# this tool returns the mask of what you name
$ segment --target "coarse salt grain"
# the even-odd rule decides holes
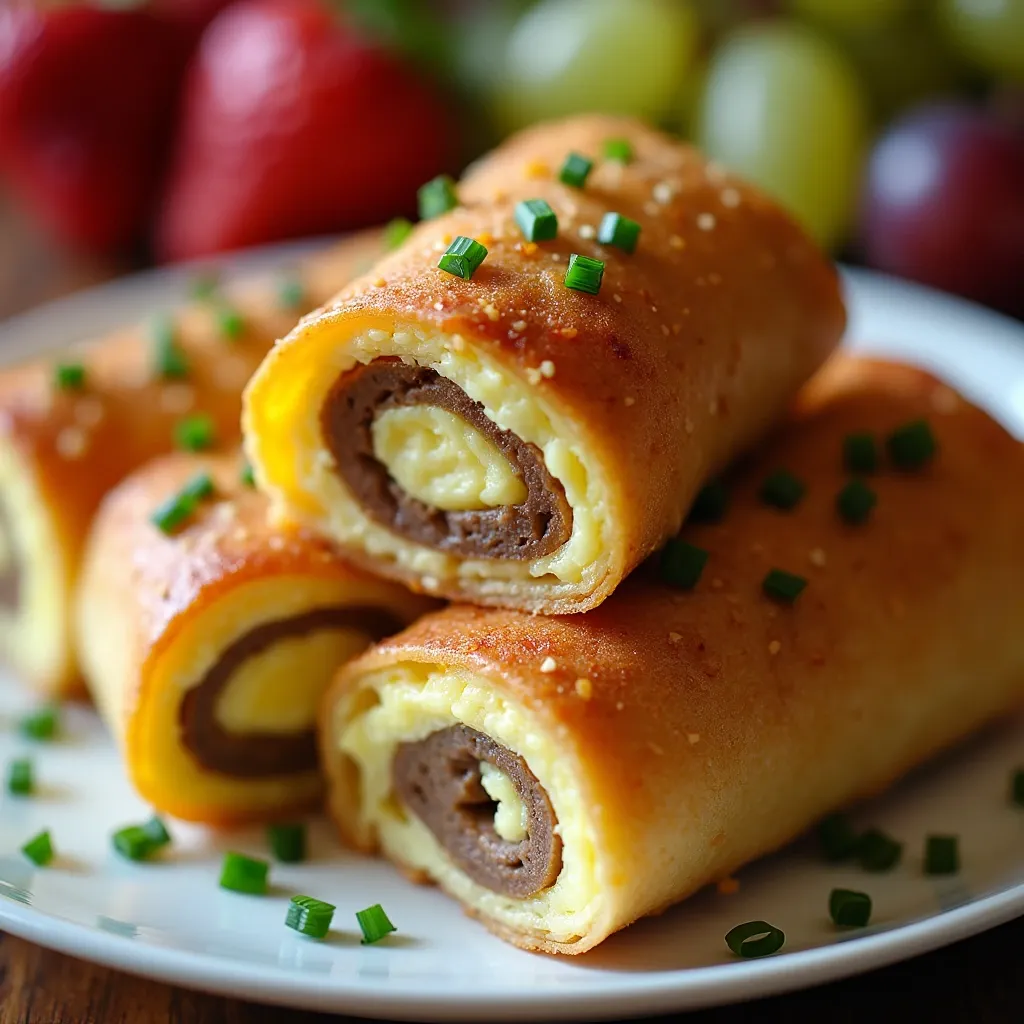
[[[687,733],[687,740],[690,745],[694,745],[700,741],[700,734],[696,733]]]
[[[103,419],[104,410],[101,402],[95,398],[87,398],[76,402],[74,409],[74,415],[77,423],[83,427],[88,428],[96,425]]]
[[[445,305],[440,300],[433,303],[433,309],[439,312],[443,311]]]
[[[373,287],[381,288],[385,287],[387,282],[383,277],[376,277],[372,283]]]
[[[669,244],[671,248],[679,250],[683,249],[685,246],[685,241],[681,236],[674,234],[669,237]]]
[[[643,207],[644,212],[648,215],[654,217],[659,216],[661,212],[659,205],[656,202],[646,201]]]
[[[772,640],[768,645],[768,650],[769,654],[773,656],[778,654],[781,649],[781,642],[777,640]]]
[[[523,332],[527,329],[528,323],[524,320],[520,319],[513,322],[511,326],[512,330],[519,332]]]
[[[528,381],[531,385],[535,385],[539,384],[542,378],[538,368],[528,367],[525,372],[525,375]]]
[[[496,322],[500,316],[500,312],[494,304],[489,302],[483,307],[483,311],[492,322]]]
[[[734,188],[729,187],[724,189],[720,194],[720,199],[723,205],[729,208],[734,208],[738,206],[741,198],[739,192]]]
[[[826,554],[822,548],[814,548],[809,553],[809,559],[812,565],[820,568],[825,566],[826,562]]]
[[[575,682],[575,690],[579,697],[584,700],[588,700],[592,698],[593,688],[592,683],[590,679],[585,677],[580,677]]]
[[[548,656],[541,662],[540,671],[545,674],[553,673],[557,668],[557,662],[553,657]]]
[[[173,414],[181,414],[187,412],[194,406],[195,398],[195,390],[192,385],[185,383],[166,384],[161,389],[159,397],[160,406],[163,411]]]
[[[540,363],[539,370],[542,377],[551,378],[555,375],[556,369],[555,364],[550,360],[545,360]]]
[[[87,435],[78,427],[66,427],[59,432],[55,441],[57,451],[62,458],[71,460],[79,458],[84,452],[87,445]]]
[[[671,202],[674,195],[674,189],[670,183],[662,181],[655,184],[652,190],[652,196],[656,202],[663,205]]]
[[[682,639],[682,635],[677,632],[672,631],[668,633],[668,638],[671,643],[677,643]]]
[[[699,229],[705,231],[710,231],[714,229],[716,225],[716,219],[714,215],[710,213],[705,212],[698,215],[696,222]]]
[[[624,404],[628,407],[634,405],[636,400],[633,396],[624,396]]]
[[[578,230],[578,233],[581,238],[586,240],[593,239],[596,235],[596,230],[593,225],[587,224],[581,224]]]

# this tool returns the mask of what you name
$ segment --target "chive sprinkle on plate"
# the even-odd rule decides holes
[[[959,849],[957,836],[947,836],[931,835],[926,838],[924,861],[924,870],[927,875],[948,875],[957,874],[960,869]]]
[[[172,838],[161,818],[155,816],[141,825],[129,825],[114,832],[111,837],[113,848],[120,854],[129,860],[140,861],[149,859],[152,855],[170,843]]]
[[[804,483],[792,473],[785,469],[778,469],[765,478],[759,490],[759,496],[762,502],[777,509],[787,511],[793,509],[802,499],[806,491]]]
[[[54,852],[51,836],[49,830],[43,830],[36,835],[23,845],[21,851],[25,857],[38,867],[46,866],[53,860]]]
[[[30,795],[35,789],[34,773],[32,761],[28,758],[17,758],[9,762],[7,778],[7,789],[10,794],[20,796]]]
[[[604,262],[573,253],[569,258],[568,265],[564,280],[564,286],[568,289],[594,295],[599,293],[603,277],[605,266]]]
[[[321,939],[327,935],[336,909],[335,905],[304,895],[296,895],[291,898],[286,914],[285,922],[286,926],[310,938]]]
[[[280,281],[278,288],[278,303],[283,309],[290,310],[298,309],[305,302],[306,294],[305,288],[301,280],[294,276],[287,276]]]
[[[1013,803],[1020,807],[1024,807],[1024,768],[1019,768],[1014,770],[1011,777],[1011,799]]]
[[[915,470],[924,466],[936,455],[937,443],[928,422],[922,419],[908,423],[894,431],[887,439],[886,447],[890,460],[896,468],[904,470]]]
[[[479,242],[469,237],[460,235],[455,238],[441,257],[437,265],[439,269],[464,280],[470,280],[476,271],[486,258],[488,250]]]
[[[421,220],[433,219],[458,206],[459,202],[453,179],[447,175],[440,175],[420,187],[417,193],[419,215]]]
[[[240,470],[239,478],[242,485],[251,488],[256,486],[253,467],[248,461],[244,461]]]
[[[598,228],[597,237],[598,242],[604,245],[614,246],[630,254],[635,251],[640,234],[641,228],[640,224],[616,212],[609,212],[604,215]]]
[[[677,538],[669,539],[662,551],[659,562],[659,575],[662,581],[680,589],[692,590],[700,580],[710,554],[705,550],[690,544]]]
[[[859,838],[856,851],[858,860],[863,870],[871,872],[885,872],[896,866],[901,859],[902,851],[902,844],[894,840],[879,829],[870,829]]]
[[[54,383],[59,390],[70,391],[83,390],[86,380],[86,372],[83,364],[76,362],[64,362],[56,365],[54,371]]]
[[[773,568],[766,575],[762,583],[763,592],[769,597],[786,604],[792,604],[807,586],[807,581],[804,577],[781,570]]]
[[[580,154],[571,152],[566,158],[559,171],[559,180],[566,185],[582,189],[593,167],[593,161]]]
[[[781,930],[764,921],[758,920],[737,925],[726,934],[725,941],[732,952],[738,956],[746,958],[756,958],[774,954],[782,948],[785,942],[785,935]]]
[[[832,921],[838,926],[863,927],[869,923],[872,910],[872,903],[870,898],[866,893],[850,890],[837,888],[832,890],[829,900],[829,910]]]
[[[400,247],[413,231],[413,224],[407,218],[397,217],[390,220],[384,229],[384,243],[386,251],[392,251]]]
[[[621,138],[610,138],[605,141],[603,148],[604,155],[606,159],[624,164],[632,162],[634,155],[632,144],[627,139]]]
[[[306,852],[306,826],[301,823],[283,823],[269,825],[267,831],[268,842],[275,859],[283,863],[297,863],[305,860]]]
[[[194,514],[200,502],[212,496],[215,490],[212,478],[208,473],[203,472],[192,477],[181,490],[167,499],[154,510],[150,517],[150,522],[166,535],[171,535]]]
[[[251,895],[265,895],[268,888],[269,863],[264,860],[249,857],[240,853],[230,851],[225,853],[219,883],[220,887],[228,890]]]
[[[517,204],[514,211],[514,218],[526,241],[532,242],[551,241],[557,236],[558,226],[557,216],[552,208],[544,199],[526,199]]]
[[[840,862],[851,858],[857,850],[859,837],[847,815],[840,813],[835,813],[824,818],[818,825],[818,837],[821,850],[825,860],[832,862]]]
[[[836,508],[841,518],[846,522],[852,525],[861,525],[868,519],[877,501],[877,496],[874,490],[861,480],[855,479],[846,484],[836,496]]]
[[[848,434],[843,441],[843,462],[845,469],[852,473],[867,475],[877,471],[879,462],[878,446],[874,436],[868,432]]]
[[[363,935],[362,944],[366,945],[375,943],[389,934],[397,930],[390,920],[380,904],[376,904],[364,910],[356,912],[356,918]]]
[[[39,741],[51,740],[56,733],[58,722],[58,709],[52,705],[45,705],[23,716],[19,722],[19,732],[26,738]]]
[[[192,452],[197,452],[210,448],[215,442],[215,428],[212,418],[208,415],[200,413],[186,417],[175,424],[174,429],[174,438],[176,447],[181,450]]]
[[[725,516],[729,503],[729,492],[724,482],[718,478],[707,483],[698,493],[688,514],[687,521],[691,523],[711,524],[720,522]]]
[[[223,304],[216,310],[216,320],[219,333],[225,340],[235,341],[242,337],[245,331],[245,321],[240,311],[234,306],[227,304]]]

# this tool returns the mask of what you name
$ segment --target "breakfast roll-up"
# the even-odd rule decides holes
[[[810,388],[795,419],[732,483],[729,506],[716,524],[691,525],[594,613],[555,619],[457,605],[429,616],[347,665],[325,699],[320,731],[333,815],[351,845],[383,853],[417,877],[437,882],[500,936],[526,949],[581,953],[639,917],[655,913],[794,838],[822,815],[881,790],[914,766],[1018,702],[1024,694],[1024,453],[992,419],[923,372],[890,364],[853,361],[834,365]]]
[[[239,479],[239,460],[233,456],[169,455],[148,464],[119,485],[102,503],[86,548],[76,610],[77,638],[83,672],[99,709],[123,746],[129,777],[142,795],[159,810],[187,819],[219,824],[271,817],[314,800],[320,791],[314,731],[315,709],[336,669],[375,640],[397,631],[435,603],[345,565],[327,543],[300,529],[278,529],[270,525],[266,500]]]
[[[423,224],[398,250],[295,329],[264,363],[246,393],[245,438],[261,486],[293,517],[312,522],[343,543],[352,557],[373,570],[443,596],[546,613],[578,612],[598,605],[635,565],[678,529],[700,481],[771,423],[840,339],[845,318],[834,270],[790,218],[768,199],[704,161],[694,150],[629,119],[589,116],[527,130],[476,166],[458,186],[459,206]],[[576,169],[559,172],[571,152],[594,158],[589,176]],[[436,181],[424,193],[424,206],[455,202]],[[628,163],[601,157],[607,143],[617,141],[632,152]],[[576,256],[601,262],[585,268]]]
[[[73,352],[0,373],[0,650],[22,677],[44,692],[59,693],[73,689],[78,679],[70,642],[70,603],[88,525],[103,495],[134,468],[178,445],[193,447],[238,445],[241,389],[274,341],[294,325],[296,318],[364,268],[381,251],[380,233],[372,231],[301,262],[293,275],[241,285],[236,291],[216,292],[171,316],[158,316],[146,325],[125,329]]]

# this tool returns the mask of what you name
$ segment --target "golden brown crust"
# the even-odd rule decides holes
[[[127,328],[76,351],[69,357],[85,366],[86,386],[80,391],[60,391],[53,386],[54,356],[0,374],[0,434],[17,452],[51,518],[69,588],[73,585],[90,521],[104,494],[128,473],[151,458],[174,448],[174,425],[188,415],[202,413],[212,417],[219,445],[231,450],[239,439],[240,394],[244,385],[275,340],[294,325],[297,312],[281,305],[274,286],[263,281],[242,286],[230,295],[230,305],[241,313],[245,329],[237,340],[226,340],[218,327],[215,304],[196,304],[174,314],[175,338],[190,367],[186,379],[160,381],[153,371],[152,342],[148,325]],[[296,274],[306,289],[305,308],[317,303],[380,252],[380,233],[365,233],[303,261]],[[67,689],[77,682],[69,654],[65,678],[35,680],[42,689]]]
[[[1018,567],[1024,562],[1024,450],[1000,426],[929,375],[906,366],[839,357],[809,387],[791,421],[740,473],[723,523],[684,528],[683,539],[710,552],[697,589],[686,593],[658,583],[649,565],[637,572],[608,602],[586,616],[534,618],[508,611],[451,606],[376,646],[341,673],[325,705],[329,709],[369,671],[405,661],[461,667],[483,677],[535,717],[584,778],[584,801],[602,809],[598,849],[613,871],[629,871],[631,880],[609,926],[569,947],[489,921],[487,926],[524,948],[578,953],[643,914],[656,911],[790,840],[825,812],[883,789],[910,768],[1010,707],[1024,695],[1024,584]],[[895,427],[926,417],[940,445],[935,461],[915,473],[886,468],[868,480],[879,500],[868,523],[851,527],[836,514],[835,495],[850,478],[842,466],[842,440],[848,433],[870,430],[881,440]],[[334,750],[327,763],[332,782],[331,805],[346,837],[358,833],[360,824],[353,774]],[[767,507],[756,495],[764,477],[783,466],[807,483],[805,499],[790,513]],[[771,601],[760,588],[771,567],[807,577],[807,587],[791,608]]]
[[[288,348],[314,332],[333,330],[338,323],[386,317],[423,324],[461,338],[529,381],[576,425],[584,445],[595,453],[613,490],[607,514],[615,526],[610,571],[588,591],[560,598],[484,593],[471,580],[443,579],[437,592],[447,597],[548,613],[586,611],[608,596],[623,576],[678,528],[698,484],[780,416],[797,389],[837,345],[845,325],[836,272],[787,214],[765,196],[706,162],[695,150],[628,119],[588,115],[525,130],[471,169],[459,186],[461,207],[419,226],[407,242],[346,288],[319,314],[294,332],[265,364],[246,402],[261,403]],[[515,204],[526,198],[545,198],[559,216],[559,235],[552,242],[526,243],[514,220]],[[488,257],[468,282],[436,269],[439,254],[456,235],[472,236],[488,247]],[[631,255],[593,240],[602,217],[616,211],[642,224],[638,249]],[[562,281],[572,252],[606,261],[603,285],[597,297],[567,289]],[[556,172],[570,149],[595,157],[595,168],[582,191],[559,183]],[[606,138],[629,138],[636,156],[626,167],[600,158]],[[356,554],[360,561],[416,585],[399,564]]]

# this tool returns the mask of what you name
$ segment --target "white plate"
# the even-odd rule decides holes
[[[387,866],[339,851],[325,822],[313,823],[311,862],[272,869],[273,895],[255,899],[217,889],[220,854],[229,847],[264,856],[265,846],[259,830],[218,837],[192,826],[174,825],[175,846],[161,864],[128,864],[110,851],[110,831],[149,813],[122,778],[117,755],[92,711],[72,707],[60,742],[32,748],[43,792],[31,801],[2,797],[0,819],[0,927],[35,942],[110,966],[191,987],[294,1006],[400,1019],[507,1020],[628,1016],[723,1003],[818,983],[924,952],[1024,913],[1024,811],[1008,803],[1010,769],[1024,760],[1024,720],[989,733],[863,809],[859,819],[884,828],[906,843],[904,861],[892,874],[865,876],[848,867],[822,865],[808,841],[740,873],[741,891],[728,897],[708,890],[663,916],[634,926],[585,957],[571,961],[521,953],[494,939],[435,890],[412,886]],[[863,346],[935,367],[1024,436],[1024,328],[979,308],[877,276],[852,271],[848,277],[854,336]],[[183,276],[163,273],[142,276],[62,301],[0,328],[0,354],[52,347],[122,322],[180,295]],[[289,894],[304,892],[337,903],[336,930],[324,944],[304,939],[282,926]],[[759,961],[736,962],[722,940],[732,924],[764,918],[786,931],[785,953]],[[827,894],[835,886],[869,889],[875,903],[874,924],[864,931],[839,933],[828,923]],[[927,879],[919,866],[923,839],[930,832],[960,834],[964,868],[955,879]],[[31,748],[12,727],[26,696],[8,679],[0,682],[0,763]],[[375,947],[360,946],[353,911],[381,901],[398,926],[398,935]],[[60,860],[39,871],[16,852],[27,837],[50,827]]]

